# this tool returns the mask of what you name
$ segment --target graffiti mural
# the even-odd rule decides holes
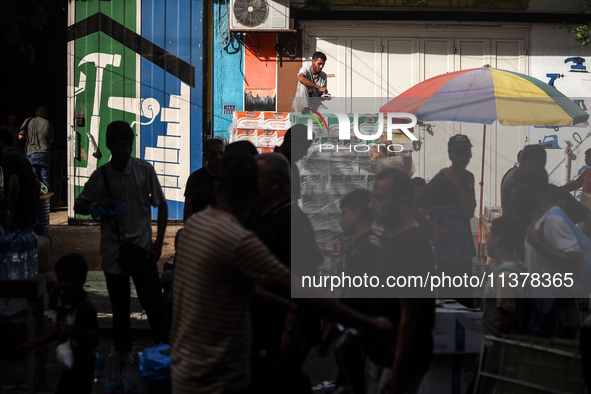
[[[203,120],[202,87],[197,84],[195,75],[202,72],[202,2],[192,2],[153,0],[127,0],[106,4],[102,2],[70,2],[71,24],[68,29],[68,43],[70,84],[69,118],[72,122],[69,142],[68,173],[70,181],[70,207],[92,172],[109,160],[110,154],[105,144],[106,125],[115,120],[126,120],[136,133],[134,156],[148,160],[154,167],[169,203],[169,219],[182,219],[185,183],[191,172],[201,167],[201,133]],[[174,23],[175,29],[170,29],[169,23]]]
[[[538,144],[547,150],[547,169],[551,182],[559,186],[565,184],[575,178],[585,168],[584,161],[585,157],[584,152],[590,148],[591,134],[589,130],[589,122],[576,123],[565,126],[533,126],[531,137],[531,141]],[[555,59],[547,58],[543,66],[539,71],[541,75],[542,71],[548,79],[548,84],[564,93],[582,110],[588,112],[587,104],[588,100],[587,89],[588,82],[585,57],[579,56],[563,57]],[[579,197],[579,193],[574,193],[575,197]]]
[[[586,70],[586,66],[584,66],[585,60],[584,58],[580,57],[570,57],[564,60],[565,64],[573,62],[569,71],[572,72],[587,72]]]

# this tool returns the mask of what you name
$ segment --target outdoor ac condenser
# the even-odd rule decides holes
[[[290,7],[289,0],[230,0],[230,30],[239,31],[263,31],[286,30],[290,29],[289,12]]]

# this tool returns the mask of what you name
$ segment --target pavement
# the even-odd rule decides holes
[[[112,319],[104,275],[101,269],[100,248],[100,228],[96,225],[68,225],[67,209],[63,208],[58,208],[50,213],[50,220],[49,235],[51,239],[51,257],[52,267],[60,257],[70,253],[78,253],[85,257],[89,266],[89,270],[85,289],[97,310],[100,327],[110,328]],[[174,256],[174,239],[177,232],[183,226],[175,225],[168,225],[166,230],[161,257],[158,262],[159,272],[162,272],[164,263]],[[137,299],[135,291],[132,285],[132,297],[131,316],[132,328],[149,329],[147,318]],[[53,271],[46,272],[50,277],[54,277]],[[152,233],[156,234],[156,226],[152,226]]]
[[[100,330],[100,351],[105,357],[113,343],[110,330],[112,319],[110,304],[108,298],[104,276],[100,266],[99,244],[100,240],[100,228],[95,225],[68,225],[67,208],[57,207],[50,212],[49,234],[51,241],[50,265],[44,269],[49,281],[54,279],[53,266],[60,257],[69,253],[78,253],[85,257],[89,266],[88,276],[85,288],[97,311]],[[0,324],[0,337],[5,346],[0,346],[0,394],[29,393],[26,375],[26,357],[16,356],[9,351],[6,345],[17,344],[25,340],[24,320]],[[333,381],[336,377],[336,364],[331,356],[321,359],[313,350],[303,368],[310,378],[312,384],[319,387],[314,393],[325,393],[330,390],[319,388],[323,383]],[[131,314],[131,323],[135,346],[140,350],[152,345],[147,318],[132,287]],[[55,344],[48,344],[47,349],[47,387],[38,393],[46,394],[54,392],[59,380],[60,368],[55,360]],[[169,225],[166,230],[161,258],[157,264],[161,273],[163,266],[174,254],[174,240],[176,233],[183,226]],[[55,319],[54,313],[46,309],[46,326],[51,327]],[[152,226],[155,234],[156,227]],[[277,392],[282,392],[279,387]]]

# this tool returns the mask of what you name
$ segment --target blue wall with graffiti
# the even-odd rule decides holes
[[[213,50],[212,117],[212,127],[214,135],[227,138],[227,132],[232,120],[232,115],[223,113],[223,105],[236,105],[237,112],[243,110],[244,65],[242,45],[229,33],[227,1],[213,0]]]
[[[203,1],[184,1],[144,0],[142,6],[142,36],[174,56],[176,64],[174,68],[177,75],[172,74],[147,59],[142,59],[141,70],[141,95],[143,104],[149,100],[155,100],[150,112],[148,104],[142,107],[151,117],[142,116],[141,143],[142,148],[141,157],[153,163],[165,192],[168,191],[169,217],[179,219],[183,217],[184,191],[188,175],[202,166],[201,159],[203,116],[203,22]],[[160,105],[160,113],[156,120],[151,116],[157,116],[154,105]],[[190,70],[192,65],[194,70],[188,73],[183,71]]]
[[[169,206],[169,219],[183,219],[185,183],[191,173],[202,166],[201,155],[203,120],[203,32],[204,0],[127,0],[118,2],[71,2],[68,11],[77,18],[68,29],[68,46],[70,53],[68,69],[70,75],[68,117],[88,120],[71,125],[69,157],[69,217],[74,219],[73,201],[93,172],[111,158],[105,143],[106,126],[113,120],[124,120],[129,122],[136,134],[135,155],[148,161],[154,166]]]

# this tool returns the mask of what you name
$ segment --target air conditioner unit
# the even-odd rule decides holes
[[[289,16],[290,7],[289,0],[230,0],[230,30],[239,31],[278,30],[286,30],[290,29]]]

